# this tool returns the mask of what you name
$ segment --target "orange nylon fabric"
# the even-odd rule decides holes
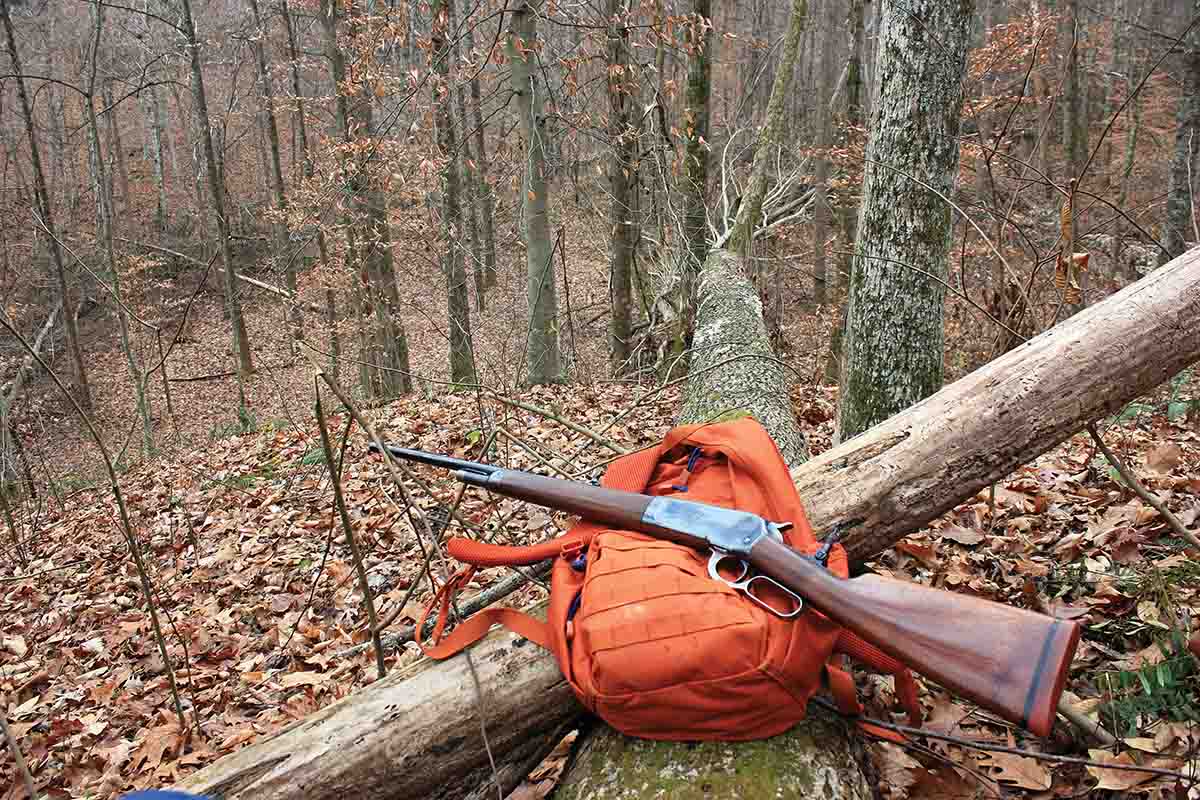
[[[897,675],[897,692],[916,701],[912,678],[903,667],[811,608],[793,620],[778,617],[707,574],[708,554],[640,534],[581,522],[560,538],[534,546],[507,548],[452,538],[447,549],[457,558],[471,565],[528,564],[554,556],[546,624],[505,609],[491,609],[475,616],[442,639],[451,596],[474,576],[474,566],[461,572],[440,591],[431,606],[441,607],[428,655],[443,659],[482,637],[495,621],[550,649],[580,701],[622,733],[643,738],[673,740],[752,740],[781,733],[804,718],[808,700],[826,678],[839,706],[850,714],[861,710],[848,674],[826,665],[837,647]],[[601,482],[606,487],[684,499],[753,512],[773,521],[793,523],[784,535],[790,547],[812,554],[818,546],[783,459],[766,430],[751,418],[674,428],[659,445],[614,460]],[[835,544],[826,563],[833,574],[847,576],[846,552]]]

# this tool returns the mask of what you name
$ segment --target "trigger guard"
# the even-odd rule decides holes
[[[711,552],[708,564],[708,571],[711,579],[720,581],[732,587],[743,580],[750,571],[749,565],[744,561],[728,553],[714,548]],[[718,569],[718,565],[727,558],[731,558],[738,561],[741,566],[741,571],[734,580],[730,580],[721,575]]]

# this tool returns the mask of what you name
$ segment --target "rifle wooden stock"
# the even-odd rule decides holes
[[[786,545],[766,537],[754,544],[748,563],[804,598],[812,607],[918,671],[973,702],[1041,736],[1048,735],[1080,633],[1079,624],[978,598],[873,575],[841,580]]]

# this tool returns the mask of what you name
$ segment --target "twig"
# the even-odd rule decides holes
[[[4,710],[0,709],[0,725],[3,729],[4,736],[13,755],[16,763],[18,772],[22,775],[30,800],[34,800],[36,795],[34,782],[19,746],[8,724]]]
[[[381,453],[387,452],[383,441],[372,424],[360,411],[337,381],[332,378],[307,352],[302,351],[315,370],[317,376],[327,384],[357,422],[366,432]],[[422,548],[419,521],[427,534],[432,547],[437,548],[438,542],[424,514],[414,514],[413,506],[394,459],[385,456],[384,462],[404,504],[404,510]]]
[[[1092,736],[1106,747],[1116,745],[1119,741],[1097,721],[1071,707],[1066,701],[1060,698],[1057,710],[1081,731]]]
[[[845,715],[831,702],[819,697],[813,697],[813,702],[841,717],[905,734],[950,742],[967,748],[991,752],[1003,752],[1051,762],[1073,764],[1133,772],[1138,772],[1174,778],[1194,785],[1198,780],[1179,771],[1160,768],[1121,764],[1106,763],[1084,758],[1036,752],[1019,748],[981,742],[961,737],[934,733],[926,729],[904,725],[860,715]]]
[[[78,560],[59,566],[50,568],[37,572],[16,576],[4,578],[0,578],[0,583],[6,583],[17,582],[53,572],[87,563],[87,560]]]
[[[516,436],[503,427],[498,427],[497,433],[503,436],[521,449],[528,453],[545,466],[554,471],[564,478],[571,479],[570,475],[562,469],[556,466],[537,452],[521,438]]]
[[[511,594],[526,584],[549,573],[553,562],[548,560],[537,564],[525,572],[519,571],[481,592],[463,601],[459,607],[461,614],[467,616],[494,603]],[[383,648],[390,650],[395,649],[416,638],[416,625],[410,625],[392,634],[382,638]],[[335,655],[336,660],[363,653],[369,646],[366,642],[339,652]],[[423,638],[431,633],[436,623],[436,619],[430,618],[426,622],[420,634]]]
[[[597,433],[585,427],[564,418],[546,409],[527,403],[498,395],[493,395],[495,399],[504,404],[519,408],[545,417],[561,424],[573,431],[587,437],[596,443],[619,455],[624,455],[626,451],[614,443],[604,438]]]
[[[1168,509],[1164,503],[1148,491],[1137,477],[1103,441],[1095,426],[1094,422],[1089,422],[1086,428],[1098,447],[1112,466],[1117,469],[1118,473],[1139,497],[1161,514],[1164,519],[1179,537],[1190,543],[1195,547],[1200,548],[1200,541],[1195,534],[1187,530],[1176,516]]]
[[[314,387],[316,398],[316,417],[325,458],[333,488],[334,498],[345,534],[346,540],[353,558],[369,621],[372,640],[375,646],[378,677],[383,679],[387,673],[384,655],[380,640],[380,630],[372,593],[363,562],[346,508],[341,488],[340,476],[336,467],[322,406],[319,380],[314,376]]]

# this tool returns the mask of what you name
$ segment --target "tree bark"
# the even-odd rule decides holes
[[[523,196],[527,276],[528,332],[526,381],[530,384],[541,384],[561,380],[560,356],[557,329],[557,294],[549,220],[549,189],[547,177],[545,119],[542,112],[544,90],[540,71],[535,68],[537,49],[536,12],[541,3],[534,0],[521,0],[511,12],[506,47],[510,65],[511,86],[516,97],[525,152],[523,167]]]
[[[1188,239],[1193,236],[1193,210],[1189,166],[1200,143],[1196,141],[1200,128],[1200,46],[1194,45],[1185,52],[1183,86],[1178,99],[1177,122],[1174,151],[1169,171],[1167,204],[1163,240],[1165,252],[1160,253],[1160,264],[1183,253]],[[1190,44],[1196,39],[1189,37]]]
[[[635,233],[633,210],[636,179],[635,150],[637,139],[630,123],[636,87],[629,65],[627,15],[627,6],[625,0],[608,0],[606,7],[608,65],[607,90],[609,105],[609,135],[614,154],[609,166],[611,203],[610,210],[610,317],[609,340],[610,372],[614,377],[628,370],[631,353],[634,310],[632,279]]]
[[[908,4],[887,0],[875,74],[881,76],[866,155],[865,179],[851,279],[839,407],[839,438],[846,440],[940,389],[943,375],[943,301],[952,223],[948,202],[958,169],[958,137],[963,98],[962,83],[969,40],[972,0],[922,0]],[[930,58],[931,47],[940,57]]]
[[[0,16],[3,22],[22,115],[29,141],[31,163],[35,185],[36,205],[49,240],[48,244],[55,269],[55,276],[64,307],[64,323],[72,366],[74,394],[84,412],[91,413],[92,399],[86,370],[79,341],[73,293],[67,279],[64,259],[55,224],[52,199],[49,193],[40,157],[40,147],[36,135],[31,105],[26,89],[10,13],[10,0],[0,0]],[[35,232],[41,226],[34,225]]]
[[[844,538],[855,562],[872,556],[1080,430],[1088,422],[1144,394],[1200,358],[1200,251],[1193,251],[1120,292],[1096,304],[869,431],[793,469],[792,473],[816,531],[853,519],[868,520]],[[279,734],[222,759],[188,779],[184,787],[203,792],[225,784],[227,800],[295,800],[358,796],[406,798],[460,798],[488,778],[487,757],[478,729],[478,711],[487,719],[490,749],[504,776],[523,775],[515,765],[553,742],[560,722],[571,720],[579,710],[551,655],[506,633],[497,633],[470,651],[487,699],[479,706],[464,653],[444,662],[420,662],[323,710]],[[741,303],[704,303],[701,325],[714,324],[727,309],[752,307],[756,299],[745,277],[736,278],[721,294],[741,296]],[[718,252],[707,262],[714,288],[722,284],[719,272],[742,269],[733,255]],[[720,361],[720,370],[768,359],[752,348],[736,361]],[[822,732],[812,753],[843,746]],[[815,720],[787,735],[800,739],[822,729]],[[632,754],[658,752],[626,741]],[[828,796],[855,797],[851,787]],[[730,327],[746,318],[735,311]],[[765,345],[760,334],[744,338]],[[739,796],[776,796],[766,791]]]
[[[711,93],[712,43],[711,0],[694,0],[692,18],[688,27],[688,67],[684,117],[685,142],[683,184],[684,230],[685,250],[681,266],[679,330],[672,348],[679,355],[691,343],[696,313],[695,284],[708,253],[709,235],[707,224],[708,147]]]
[[[185,36],[190,57],[191,88],[209,187],[209,198],[217,228],[221,259],[225,274],[226,306],[231,325],[233,353],[237,363],[236,371],[242,414],[246,406],[244,382],[254,370],[240,300],[238,283],[233,276],[235,266],[232,253],[228,220],[225,213],[224,194],[216,152],[213,143],[201,63],[200,48],[193,21],[190,0],[180,0],[182,30]]]
[[[431,7],[433,18],[431,48],[434,70],[441,77],[440,85],[435,85],[435,102],[440,155],[443,160],[442,176],[443,192],[442,205],[443,271],[447,286],[450,376],[453,383],[475,383],[475,373],[471,337],[469,295],[461,241],[462,205],[460,201],[459,162],[453,116],[454,104],[448,80],[450,51],[446,33],[450,20],[450,5],[457,0],[435,0]]]
[[[516,786],[564,732],[563,726],[583,711],[550,654],[511,633],[498,631],[466,652],[442,662],[423,660],[391,675],[262,741],[223,758],[189,777],[179,788],[232,800],[341,800],[348,797],[445,800],[497,797],[487,750],[496,760],[498,780],[504,795]],[[481,724],[487,732],[487,748],[481,735]]]

